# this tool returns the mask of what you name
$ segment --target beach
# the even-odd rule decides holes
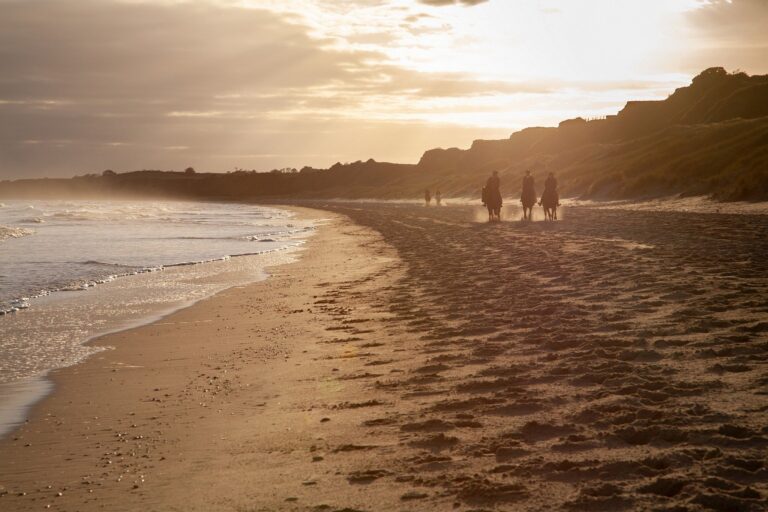
[[[282,210],[238,203],[120,200],[58,200],[16,200],[0,205],[0,223],[15,231],[29,225],[23,237],[0,240],[0,425],[0,438],[22,421],[29,406],[47,393],[50,383],[44,379],[50,371],[76,364],[101,349],[86,343],[101,336],[151,322],[229,288],[265,279],[265,268],[294,260],[294,253],[314,231],[313,221]]]
[[[327,219],[306,243],[298,261],[269,268],[269,279],[229,289],[150,324],[93,340],[102,350],[80,364],[52,372],[54,392],[34,407],[27,423],[0,441],[0,510],[285,511],[469,510],[764,510],[768,487],[768,216],[569,208],[558,222],[486,222],[481,208],[327,202],[306,204],[305,216]]]

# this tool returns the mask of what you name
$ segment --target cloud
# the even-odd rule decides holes
[[[434,16],[426,13],[416,13],[418,14],[413,14],[406,17],[404,21],[408,23],[417,23],[424,20],[434,19]]]
[[[265,87],[295,86],[320,82],[342,74],[349,55],[322,51],[323,41],[311,40],[301,27],[295,26],[266,11],[239,9],[222,9],[209,6],[164,6],[144,4],[134,5],[94,1],[66,2],[46,1],[28,2],[23,1],[0,4],[0,98],[57,97],[98,99],[164,97],[182,100],[207,95],[211,90],[222,91],[236,89],[244,84]]]
[[[739,68],[754,73],[764,73],[768,72],[768,22],[768,3],[764,0],[710,0],[698,8],[688,13],[688,20],[693,28],[699,43],[692,60],[693,67],[699,69],[713,65],[727,66],[732,69]]]
[[[476,137],[507,137],[512,130],[533,124],[555,124],[563,118],[616,111],[627,98],[661,97],[679,85],[639,75],[600,77],[587,72],[573,76],[560,71],[565,60],[581,71],[585,63],[562,57],[563,49],[554,44],[544,49],[551,35],[527,38],[531,49],[519,50],[520,30],[530,24],[512,3],[486,2],[494,17],[480,9],[428,9],[428,5],[480,5],[482,1],[413,0],[258,0],[258,8],[243,8],[233,0],[0,0],[0,169],[0,176],[59,175],[114,169],[195,167],[216,170],[332,164],[336,161],[363,159],[417,161],[421,151],[434,146],[467,145]],[[712,39],[717,26],[704,8],[695,24]],[[515,30],[494,30],[496,20],[517,19]],[[568,11],[546,19],[561,26]],[[541,63],[548,63],[557,73],[541,73]]]
[[[386,158],[403,157],[403,151],[367,155],[364,150],[377,144],[348,145],[350,130],[357,132],[372,119],[390,126],[415,122],[426,109],[406,102],[503,93],[516,94],[539,90],[538,85],[477,81],[460,73],[425,73],[399,68],[374,51],[340,48],[332,40],[308,35],[311,31],[292,17],[260,9],[218,7],[208,4],[160,4],[101,1],[0,0],[0,157],[0,177],[79,172],[104,168],[181,167],[194,160],[198,166],[249,165],[247,161],[229,161],[221,155],[284,155],[280,157],[253,158],[253,167],[333,163],[345,149],[350,156]],[[324,160],[302,156],[321,154],[326,149],[330,155]],[[439,144],[439,140],[423,141],[422,149]],[[394,135],[398,131],[382,127],[381,131]],[[459,130],[466,137],[471,128]],[[371,34],[369,41],[384,36]]]
[[[763,0],[709,0],[697,9],[691,11],[690,16],[696,25],[711,34],[728,39],[748,40],[756,37],[764,42],[768,37],[765,29],[765,24],[768,20],[768,3]]]
[[[468,6],[473,6],[481,4],[486,2],[489,0],[418,0],[424,4],[434,6],[443,6],[454,5],[458,4]]]

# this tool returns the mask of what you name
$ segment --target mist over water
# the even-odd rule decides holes
[[[146,323],[230,287],[264,279],[265,267],[291,261],[293,252],[314,229],[312,222],[293,219],[289,212],[259,206],[211,203],[98,201],[7,201],[0,209],[0,223],[7,231],[24,229],[24,233],[0,240],[0,306],[5,314],[0,315],[0,435],[22,420],[28,405],[49,387],[39,380],[51,370],[71,365],[102,349],[84,344],[96,336]]]

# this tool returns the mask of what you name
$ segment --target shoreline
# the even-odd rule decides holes
[[[321,212],[328,223],[319,226],[315,235],[309,238],[299,260],[269,268],[269,279],[225,290],[152,323],[98,337],[88,344],[112,349],[97,353],[76,365],[50,372],[54,390],[33,407],[27,421],[0,442],[0,506],[18,510],[35,510],[44,507],[54,510],[137,510],[152,495],[153,510],[219,510],[201,493],[197,507],[189,505],[190,494],[170,484],[182,473],[189,479],[201,476],[189,469],[193,461],[168,451],[169,445],[194,453],[189,459],[213,456],[206,443],[214,438],[207,434],[200,439],[200,431],[217,431],[232,436],[230,419],[218,417],[231,407],[241,423],[252,421],[269,404],[270,393],[255,403],[247,394],[254,388],[270,389],[275,385],[268,379],[292,374],[292,365],[311,365],[308,353],[317,354],[316,337],[326,335],[327,324],[316,319],[309,309],[287,309],[281,298],[287,289],[292,289],[291,305],[298,301],[311,308],[313,298],[306,296],[304,281],[313,280],[317,286],[326,287],[328,278],[344,279],[357,273],[365,278],[373,268],[382,265],[380,255],[360,253],[357,239],[341,232],[348,229],[368,239],[376,237],[366,229],[352,226],[338,215]],[[306,320],[289,326],[316,323],[303,333],[301,346],[292,346],[266,338],[287,329],[274,314],[303,316]],[[253,308],[246,296],[261,304],[266,317],[244,329],[241,314]],[[204,371],[220,374],[207,382],[216,392],[196,384]],[[353,256],[364,268],[349,272],[343,270],[343,264]],[[239,331],[237,342],[209,337]],[[241,396],[240,403],[216,397],[233,395],[236,386]],[[234,353],[253,362],[251,367],[232,359]],[[266,336],[255,343],[251,341],[255,329]],[[332,247],[340,254],[331,257],[322,254]],[[301,207],[289,206],[292,211],[311,211]],[[274,412],[270,419],[286,422]],[[211,414],[214,401],[221,408]],[[306,379],[293,376],[296,385]],[[125,451],[125,444],[132,445],[130,454]],[[215,368],[209,361],[219,359]]]
[[[4,322],[6,331],[12,340],[15,332],[20,344],[27,339],[17,331],[36,332],[32,330],[55,321],[70,323],[68,309],[75,308],[90,312],[89,319],[95,323],[86,330],[66,334],[61,340],[73,345],[69,360],[62,359],[59,364],[35,375],[24,376],[10,382],[0,383],[0,439],[4,438],[25,421],[29,410],[54,389],[48,377],[52,372],[81,363],[103,349],[88,349],[100,338],[160,321],[172,314],[234,286],[257,282],[267,278],[266,267],[294,261],[306,240],[314,231],[314,227],[310,230],[305,229],[304,238],[291,241],[288,245],[272,249],[203,261],[176,264],[113,276],[85,289],[65,289],[48,292],[37,296],[31,306],[0,319]],[[115,294],[130,303],[131,314],[114,313],[112,317],[90,311],[88,304],[102,301],[107,302]],[[173,282],[195,281],[203,286],[203,293],[185,298],[175,297],[174,289],[163,283],[169,279]],[[147,286],[167,288],[166,297],[157,294],[146,304],[137,305],[135,296],[125,295],[127,289]],[[287,210],[300,222],[312,220],[304,209],[294,208]],[[24,389],[23,397],[16,393],[16,389]],[[43,339],[48,332],[39,332]]]
[[[171,269],[214,263],[218,263],[242,257],[256,256],[278,252],[300,246],[301,240],[295,245],[290,245],[271,249],[255,250],[225,254],[204,259],[192,260],[184,260],[163,264],[154,263],[148,266],[122,265],[115,265],[130,269],[123,272],[105,275],[95,278],[80,278],[59,287],[49,287],[22,295],[5,298],[4,309],[0,309],[0,317],[28,309],[31,301],[40,301],[52,295],[70,292],[80,292],[121,279],[149,273],[160,272]],[[310,233],[315,227],[309,226],[302,229],[292,229],[287,233],[289,237],[296,237],[297,233]],[[222,201],[197,201],[194,203],[215,205],[224,204],[249,204],[243,203]],[[36,234],[34,230],[16,226],[7,229],[26,231],[29,236]],[[269,239],[263,240],[256,235],[249,237],[250,241],[274,241]],[[190,202],[182,199],[175,200],[170,198],[171,202],[188,203]],[[136,201],[122,200],[127,204],[135,204]],[[271,236],[278,233],[260,233],[264,235]],[[119,203],[121,199],[112,201]],[[151,203],[149,199],[144,202]]]

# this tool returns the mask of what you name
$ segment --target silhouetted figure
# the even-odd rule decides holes
[[[557,180],[551,172],[550,172],[545,182],[544,190],[540,200],[539,205],[543,206],[546,220],[552,221],[557,220],[557,208],[560,206],[559,201],[559,196]]]
[[[502,198],[500,190],[500,179],[497,171],[493,171],[492,177],[489,177],[483,190],[483,203],[488,210],[489,218],[489,222],[495,220],[500,220],[500,212],[502,205]]]
[[[537,199],[536,195],[534,179],[529,170],[526,173],[523,179],[522,186],[521,202],[523,207],[524,220],[532,220],[532,208],[536,203]]]
[[[432,198],[431,193],[429,189],[425,189],[424,196],[426,206],[428,206],[431,204],[431,200]]]
[[[441,205],[441,201],[442,197],[441,193],[439,189],[437,189],[435,193],[435,197],[436,205],[439,206]]]

